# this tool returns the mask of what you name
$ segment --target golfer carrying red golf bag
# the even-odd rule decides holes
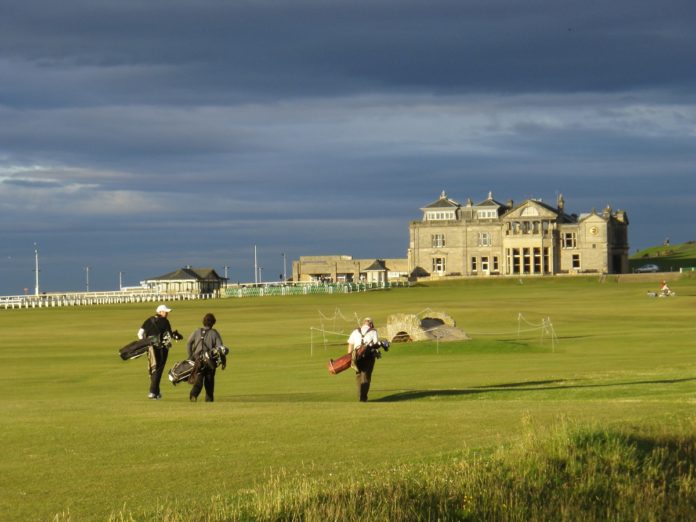
[[[352,354],[351,366],[356,372],[356,383],[359,400],[367,403],[372,374],[375,364],[377,354],[375,350],[363,350],[359,352],[360,348],[372,345],[376,347],[379,343],[378,334],[374,327],[374,323],[370,317],[367,317],[362,320],[361,326],[353,331],[348,340],[348,353]]]

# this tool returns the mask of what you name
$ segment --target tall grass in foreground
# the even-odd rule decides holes
[[[346,521],[467,520],[696,520],[696,439],[691,428],[687,434],[673,435],[607,431],[595,429],[572,429],[562,426],[550,434],[526,433],[515,446],[500,448],[485,456],[470,455],[435,464],[407,465],[367,473],[347,483],[320,481],[307,477],[278,473],[257,488],[230,495],[214,495],[205,508],[176,505],[159,506],[153,513],[131,513],[124,509],[112,515],[111,520],[215,521],[260,520]],[[69,514],[61,514],[56,519],[70,519]],[[361,464],[351,463],[357,469]]]

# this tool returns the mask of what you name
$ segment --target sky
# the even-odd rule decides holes
[[[254,280],[254,244],[262,281],[276,280],[301,255],[347,254],[357,258],[406,258],[409,222],[422,218],[421,208],[444,192],[458,202],[483,201],[490,191],[499,202],[537,198],[553,203],[563,193],[567,212],[578,214],[607,206],[628,212],[630,253],[669,240],[674,243],[696,239],[693,208],[696,197],[696,4],[691,0],[522,0],[315,0],[147,0],[46,0],[0,1],[0,296],[35,292],[35,248],[40,256],[40,291],[115,290],[186,266],[214,268],[234,281]]]

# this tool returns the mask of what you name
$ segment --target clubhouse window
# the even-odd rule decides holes
[[[477,214],[478,219],[495,219],[498,217],[497,212],[496,210],[479,210],[478,209]]]
[[[427,211],[426,214],[426,219],[429,221],[436,221],[455,220],[455,211]]]
[[[435,273],[444,273],[446,268],[446,259],[442,257],[432,258],[432,271]]]
[[[574,232],[567,232],[563,234],[563,248],[568,249],[572,249],[576,248],[577,244],[576,233]]]
[[[489,272],[489,257],[487,256],[482,256],[481,259],[481,268],[482,272],[487,273]]]
[[[445,245],[445,235],[443,234],[435,234],[431,235],[431,246],[434,248],[444,247]]]

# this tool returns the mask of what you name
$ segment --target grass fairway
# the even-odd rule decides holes
[[[645,296],[656,284],[637,280],[621,283],[609,277],[602,283],[596,278],[514,279],[452,282],[361,294],[174,302],[170,321],[187,337],[208,310],[216,313],[220,334],[232,351],[227,370],[217,372],[216,403],[189,403],[187,383],[174,387],[163,381],[163,401],[147,401],[148,381],[145,359],[122,362],[116,351],[130,340],[156,304],[0,311],[0,360],[3,369],[0,431],[5,452],[0,466],[1,520],[52,520],[55,515],[76,520],[103,520],[115,513],[133,515],[137,520],[161,518],[163,506],[188,504],[208,506],[212,498],[251,490],[284,472],[339,483],[357,477],[361,468],[378,474],[399,465],[440,463],[469,451],[484,455],[519,439],[529,423],[544,427],[563,421],[581,425],[649,430],[690,425],[696,405],[696,354],[694,348],[696,279],[674,281],[675,298],[658,299]],[[342,355],[351,324],[323,319],[325,329],[346,331],[325,346],[316,333],[310,345],[310,328],[322,325],[320,313],[332,317],[337,309],[346,317],[373,315],[377,328],[384,327],[389,313],[417,313],[427,308],[448,312],[473,339],[469,342],[397,344],[376,364],[369,404],[357,403],[353,376],[348,371],[333,377],[326,371],[326,360]],[[526,322],[537,324],[548,316],[558,338],[554,345],[537,330],[517,334]],[[172,347],[168,365],[185,357],[184,341]]]

